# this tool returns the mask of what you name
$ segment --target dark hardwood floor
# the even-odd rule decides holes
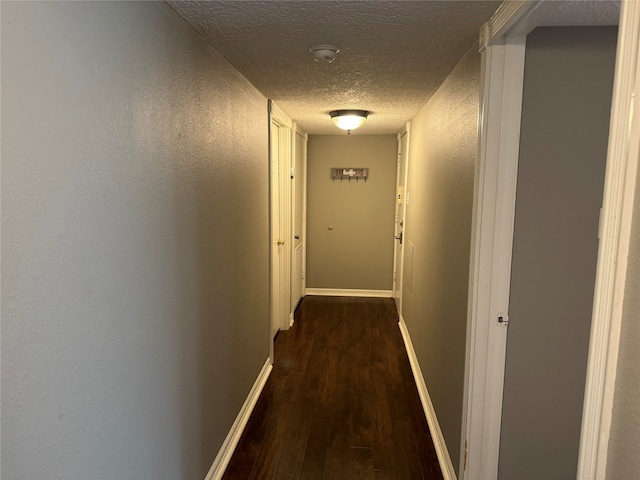
[[[274,367],[225,473],[223,479],[386,479],[443,479],[397,323],[397,314],[393,300],[334,297],[305,297],[297,308],[295,325],[288,331],[280,332],[276,338]]]

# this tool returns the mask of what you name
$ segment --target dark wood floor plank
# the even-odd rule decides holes
[[[426,479],[441,480],[442,476],[397,323],[394,300],[339,297],[304,297],[297,310],[293,327],[276,336],[274,368],[266,384],[225,473],[224,479],[296,480],[305,479]]]
[[[348,479],[349,452],[350,425],[347,416],[342,417],[336,416],[332,420],[325,466],[324,479],[329,480],[344,480]]]
[[[394,443],[394,447],[396,452],[397,458],[403,458],[397,465],[396,475],[399,480],[418,480],[424,478],[422,472],[423,469],[420,463],[420,457],[417,451],[415,442],[413,436],[412,429],[408,420],[396,420],[393,425]]]
[[[306,480],[322,480],[324,476],[326,461],[326,457],[328,449],[330,436],[330,422],[324,419],[313,419],[306,450],[300,478]]]
[[[375,470],[374,468],[374,474],[373,479],[376,480],[396,480],[397,478],[396,473],[393,471],[387,471]]]
[[[373,465],[376,470],[396,470],[396,453],[394,449],[393,433],[393,429],[390,403],[388,397],[388,386],[383,372],[375,372],[372,376],[374,390],[375,394],[373,406],[373,427],[372,451]]]
[[[425,480],[437,480],[442,478],[443,476],[437,457],[437,455],[433,446],[433,441],[430,434],[415,434],[414,437],[422,469],[423,476]]]
[[[372,450],[371,448],[351,447],[349,453],[350,453],[349,468],[349,480],[370,480],[373,476],[373,469]]]
[[[298,405],[292,407],[291,412],[290,427],[284,445],[277,471],[277,476],[283,478],[287,477],[300,478],[308,440],[312,426],[313,416],[313,406],[308,403],[298,402]]]
[[[269,480],[275,477],[283,447],[289,422],[284,405],[273,409],[273,413],[270,417],[269,428],[268,432],[255,459],[249,478],[253,480]]]
[[[351,429],[350,446],[354,447],[371,448],[373,444],[373,428],[374,390],[370,375],[370,369],[367,367],[360,367],[354,366],[351,372],[351,382],[350,411]]]
[[[252,465],[236,465],[230,464],[227,468],[222,478],[225,480],[245,480],[249,478],[251,473]]]

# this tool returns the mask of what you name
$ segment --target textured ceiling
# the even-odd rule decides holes
[[[335,109],[365,109],[371,112],[368,121],[353,134],[397,133],[419,110],[469,49],[475,47],[481,25],[490,18],[501,2],[478,1],[378,0],[253,0],[191,1],[179,0],[168,2],[183,18],[193,26],[255,86],[311,134],[337,134],[341,132],[331,122],[328,112]],[[333,44],[342,49],[333,64],[316,63],[308,48],[318,44]],[[576,13],[576,9],[565,12],[570,17]],[[570,2],[575,3],[602,3],[598,2]]]
[[[173,8],[191,24],[246,77],[266,96],[271,99],[310,134],[337,134],[341,132],[330,120],[328,112],[335,109],[359,108],[371,111],[369,119],[357,132],[364,134],[396,133],[413,117],[462,57],[476,43],[480,26],[489,18],[501,2],[469,1],[284,1],[186,1],[170,2]],[[332,64],[316,63],[308,48],[318,44],[334,44],[342,50]]]
[[[581,1],[573,1],[561,2],[548,19],[542,23],[546,26],[587,26],[610,25],[617,25],[620,14],[620,0],[583,0]]]

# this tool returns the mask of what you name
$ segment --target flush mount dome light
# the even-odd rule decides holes
[[[358,128],[363,125],[369,114],[369,112],[365,110],[337,110],[329,112],[333,122],[340,128],[347,131],[349,135],[351,130]]]
[[[309,50],[313,55],[316,62],[321,63],[332,63],[335,59],[340,50],[338,47],[331,45],[317,45],[315,46],[311,46]]]

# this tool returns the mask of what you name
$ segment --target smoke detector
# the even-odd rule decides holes
[[[317,46],[312,46],[309,50],[313,55],[316,62],[321,63],[332,63],[335,59],[340,50],[338,47],[331,45],[315,45]]]

